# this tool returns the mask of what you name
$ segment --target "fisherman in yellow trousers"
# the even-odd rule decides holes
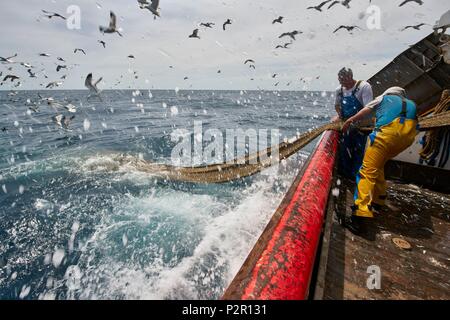
[[[359,112],[344,123],[342,130],[346,132],[350,126],[354,125],[359,121],[371,115],[375,115],[376,119],[375,129],[370,135],[367,143],[362,165],[357,175],[356,180],[357,185],[354,197],[353,215],[346,225],[353,231],[359,231],[362,222],[374,217],[373,210],[378,210],[385,205],[386,193],[386,182],[384,176],[384,167],[387,161],[393,158],[406,149],[414,142],[418,126],[416,105],[413,101],[406,98],[406,93],[404,89],[399,87],[392,87],[387,90],[380,96],[368,104]]]

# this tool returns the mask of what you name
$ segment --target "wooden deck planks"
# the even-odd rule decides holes
[[[334,210],[329,243],[329,255],[327,261],[325,276],[325,286],[323,290],[323,299],[450,299],[450,195],[432,192],[409,185],[395,184],[391,182],[389,186],[390,197],[387,210],[375,218],[367,233],[362,236],[354,235],[339,224],[337,217],[345,210],[347,215],[351,214],[349,207],[352,203],[352,186],[345,182],[341,187],[341,192]],[[381,289],[369,290],[366,285],[369,274],[366,269],[372,265],[378,265],[381,270]],[[398,248],[391,240],[395,237],[403,238],[412,245],[412,249],[408,251]]]

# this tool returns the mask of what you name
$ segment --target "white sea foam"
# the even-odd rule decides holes
[[[58,268],[61,264],[65,256],[65,251],[62,249],[58,249],[53,253],[52,260],[53,266],[56,268]]]
[[[169,188],[155,189],[148,195],[136,197],[129,195],[119,201],[112,215],[102,220],[95,232],[87,242],[78,265],[84,275],[81,281],[81,298],[172,299],[204,299],[219,298],[238,270],[269,220],[293,178],[292,168],[284,168],[286,174],[282,178],[275,172],[270,176],[258,176],[255,182],[245,187],[231,191],[229,195],[235,202],[218,197],[212,193],[186,192]],[[274,191],[274,187],[281,182],[278,191]],[[95,269],[90,265],[95,261]],[[141,243],[137,247],[134,242]],[[132,233],[125,233],[126,229]]]

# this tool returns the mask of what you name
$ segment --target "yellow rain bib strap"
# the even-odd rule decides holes
[[[404,124],[407,114],[407,102],[405,98],[403,96],[402,99],[402,110],[400,114],[400,124]]]

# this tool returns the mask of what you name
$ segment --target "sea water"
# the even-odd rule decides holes
[[[0,158],[0,299],[218,299],[232,280],[276,209],[314,145],[313,143],[281,165],[277,170],[267,171],[239,181],[214,185],[193,184],[167,181],[115,162],[116,155],[129,155],[154,162],[171,163],[171,151],[175,145],[170,134],[177,129],[192,130],[194,121],[202,121],[203,129],[279,129],[281,141],[329,121],[335,112],[332,94],[322,92],[268,91],[162,91],[156,90],[103,91],[103,102],[95,98],[87,99],[87,91],[21,91],[14,93],[0,90],[0,130]],[[38,113],[28,109],[34,102],[50,96],[63,105],[72,104],[77,110],[68,131],[61,129],[52,122],[51,117],[58,113],[73,115],[66,110],[41,103]]]

